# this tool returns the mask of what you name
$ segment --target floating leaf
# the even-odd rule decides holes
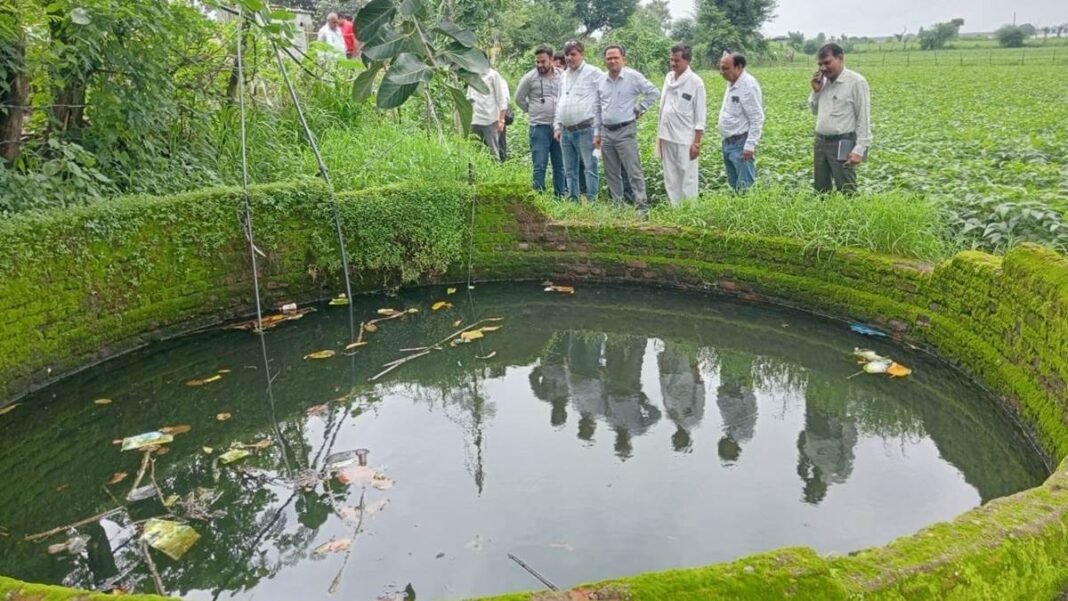
[[[229,464],[252,455],[250,450],[237,448],[235,449],[231,449],[220,455],[218,459],[222,464]]]
[[[182,424],[174,426],[167,426],[159,429],[159,431],[165,434],[175,435],[187,433],[192,429],[190,425],[186,424]]]
[[[225,369],[219,369],[217,373],[220,374],[227,374],[231,373],[232,370],[223,368]]]
[[[173,436],[158,431],[154,431],[125,438],[122,441],[122,451],[137,450],[147,447],[169,443],[173,441]]]
[[[451,295],[455,293],[458,290],[455,288],[449,287],[451,288],[447,288],[446,293],[447,295]]]
[[[484,333],[491,332],[499,330],[500,328],[504,326],[485,326],[479,329]]]
[[[888,368],[886,372],[892,377],[905,377],[911,374],[911,369],[904,366],[893,361]]]
[[[574,294],[575,290],[572,286],[556,285],[550,285],[545,288],[545,292],[553,292],[565,294]]]
[[[453,306],[451,303],[444,301],[438,301],[434,303],[431,307],[433,311],[437,311],[443,309],[451,308]]]
[[[463,319],[457,319],[452,323],[452,327],[456,327],[460,326],[463,322]]]
[[[114,473],[108,480],[108,485],[113,485],[118,483],[124,480],[129,476],[128,472],[123,471]]]
[[[232,414],[229,412],[221,412],[216,415],[216,420],[222,422],[227,421],[232,418]]]
[[[12,404],[2,408],[0,408],[0,415],[3,415],[8,413],[12,411],[20,405],[16,403],[17,404]]]
[[[476,356],[477,359],[483,360],[490,359],[496,356],[498,352],[494,351],[493,351],[487,355],[483,356]]]
[[[151,518],[145,525],[141,540],[175,560],[180,559],[195,543],[199,538],[199,534],[190,526],[173,521]]]
[[[320,555],[324,555],[328,553],[336,553],[348,550],[352,543],[352,539],[346,538],[342,539],[337,539],[321,545],[314,550],[314,554]]]
[[[346,306],[350,304],[350,300],[348,298],[346,294],[340,294],[329,301],[329,306]]]
[[[162,501],[163,507],[170,508],[180,500],[180,496],[175,494],[168,497]]]
[[[350,350],[364,346],[368,344],[366,341],[359,341],[348,344],[343,350]]]
[[[330,358],[336,355],[335,351],[331,350],[323,350],[307,354],[304,357],[305,360],[312,359],[318,360]]]
[[[460,334],[461,339],[466,342],[470,342],[477,339],[485,337],[480,329],[475,330],[467,331]]]
[[[391,316],[400,313],[396,310],[391,308],[381,308],[377,310],[377,314],[385,316]]]
[[[201,386],[218,381],[222,379],[222,375],[217,373],[213,375],[203,379],[196,379],[185,382],[187,386]]]
[[[873,361],[864,365],[863,369],[866,373],[875,374],[886,373],[890,367],[892,363],[889,359],[885,359],[881,360]]]
[[[101,398],[93,401],[94,404],[99,406],[108,405],[114,402],[110,399],[105,398]]]
[[[202,446],[202,451],[206,454],[211,455],[214,451],[212,447],[204,446],[203,448]]]
[[[237,445],[237,447],[241,448],[257,450],[262,450],[267,448],[273,445],[273,440],[269,436],[254,443],[248,444]]]

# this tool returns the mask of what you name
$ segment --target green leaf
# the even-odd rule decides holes
[[[469,132],[473,115],[473,105],[466,96],[466,91],[459,87],[448,85],[447,88],[452,99],[454,107],[459,115],[461,127],[461,133],[466,136]]]
[[[458,69],[457,74],[467,85],[484,94],[490,93],[489,87],[488,87],[479,74],[470,72],[463,69]]]
[[[417,56],[410,53],[402,53],[392,61],[384,79],[398,85],[416,84],[430,81],[433,75],[432,69]]]
[[[372,91],[375,78],[384,65],[382,62],[376,62],[371,64],[367,70],[358,75],[353,84],[352,94],[355,102],[362,102],[370,96]]]
[[[433,27],[432,31],[442,34],[454,40],[462,46],[466,48],[471,48],[475,46],[477,42],[474,34],[468,30],[447,21],[440,21]]]
[[[416,90],[419,84],[400,84],[388,79],[383,79],[378,91],[376,102],[376,106],[381,109],[390,109],[400,107]]]
[[[380,37],[381,42],[373,46],[368,46],[363,49],[363,54],[368,58],[372,60],[386,60],[395,58],[401,53],[410,50],[413,45],[409,36],[402,36],[398,34],[389,27],[388,32]],[[384,32],[387,28],[383,28]]]
[[[390,23],[396,11],[392,0],[372,0],[357,12],[354,23],[360,39],[366,44],[373,46],[379,43],[382,28]]]
[[[475,48],[466,48],[458,44],[451,45],[441,53],[440,58],[457,67],[481,75],[491,68],[483,52]]]
[[[88,25],[91,20],[87,11],[83,8],[78,7],[72,10],[70,14],[71,20],[74,24],[81,25]]]
[[[424,16],[426,13],[426,5],[424,0],[402,0],[399,10],[402,17],[409,18],[415,16]]]

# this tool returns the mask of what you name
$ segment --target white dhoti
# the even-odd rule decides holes
[[[690,145],[674,143],[663,139],[659,140],[663,165],[663,174],[666,191],[672,206],[679,206],[682,201],[697,198],[699,192],[698,187],[698,171],[700,154],[694,161],[689,159]]]

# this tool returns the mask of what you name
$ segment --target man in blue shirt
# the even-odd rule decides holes
[[[594,139],[595,146],[601,146],[604,160],[607,183],[613,199],[619,201],[624,199],[624,176],[629,180],[635,206],[640,216],[645,217],[649,211],[637,140],[637,120],[659,99],[659,90],[639,72],[626,66],[625,49],[618,45],[609,45],[604,52],[604,58],[608,73],[601,83],[599,92],[601,107],[602,133]]]

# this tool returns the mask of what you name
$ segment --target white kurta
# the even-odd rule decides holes
[[[658,141],[663,167],[665,185],[669,199],[673,206],[678,206],[682,200],[698,197],[698,181],[699,159],[690,160],[689,153],[696,130],[704,131],[706,118],[706,100],[704,82],[689,68],[678,78],[674,72],[668,74],[663,88],[658,129]]]

